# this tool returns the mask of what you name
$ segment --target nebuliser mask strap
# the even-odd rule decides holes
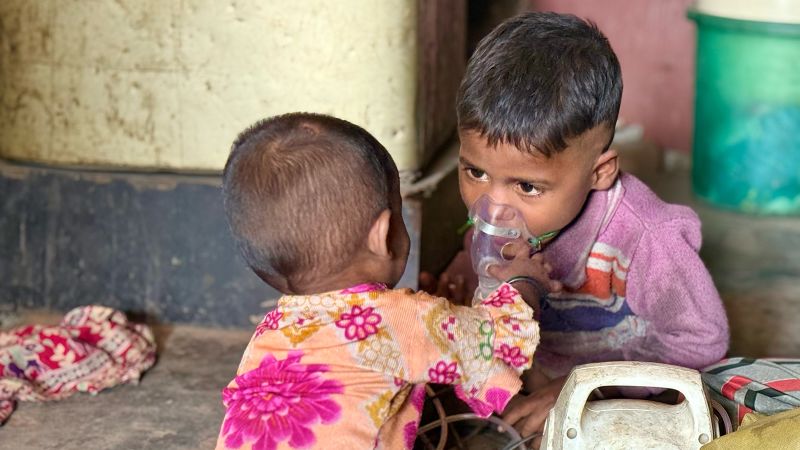
[[[533,236],[528,239],[528,242],[535,251],[540,251],[544,242],[554,237],[558,234],[560,230],[554,230],[537,236]]]
[[[492,236],[510,239],[518,239],[521,235],[521,231],[518,229],[493,225],[485,221],[476,215],[471,220],[477,230],[486,234]]]
[[[510,236],[516,233],[515,238],[519,237],[519,231],[495,226],[484,221],[477,217],[469,216],[467,220],[458,230],[458,234],[464,234],[470,228],[474,226],[485,233],[493,236],[502,237]],[[559,234],[560,230],[555,230],[536,236],[532,236],[527,239],[528,243],[534,251],[540,251],[544,242],[549,240]]]

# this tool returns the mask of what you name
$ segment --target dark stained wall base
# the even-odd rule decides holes
[[[250,326],[272,307],[280,294],[259,280],[240,260],[229,234],[222,209],[218,177],[162,174],[137,174],[59,169],[0,161],[0,303],[6,311],[17,308],[45,308],[63,312],[80,305],[102,304],[162,322],[179,322],[218,326]],[[420,205],[417,200],[407,200],[403,211],[412,241],[412,253],[401,286],[415,287],[419,266]]]

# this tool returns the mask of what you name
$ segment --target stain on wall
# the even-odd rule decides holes
[[[417,110],[417,0],[266,1],[254,0],[185,0],[180,2],[151,0],[5,0],[0,3],[0,157],[65,165],[85,165],[151,169],[217,171],[223,166],[231,142],[242,128],[265,116],[299,110],[333,114],[366,127],[390,150],[401,170],[416,170],[424,158],[418,127],[425,115]],[[422,136],[435,136],[435,132],[427,131]]]

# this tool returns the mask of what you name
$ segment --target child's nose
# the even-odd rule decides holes
[[[511,200],[508,190],[502,186],[492,186],[487,194],[488,194],[494,203],[499,204],[510,204]]]

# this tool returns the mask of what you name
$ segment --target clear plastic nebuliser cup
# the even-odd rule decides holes
[[[489,267],[493,265],[504,265],[509,263],[508,259],[511,255],[503,253],[504,249],[511,243],[519,241],[527,242],[531,237],[522,214],[514,207],[507,205],[495,203],[489,196],[483,195],[470,207],[469,216],[474,225],[474,230],[471,246],[471,258],[479,283],[473,298],[473,304],[478,303],[484,299],[504,281],[493,277],[489,272]]]

